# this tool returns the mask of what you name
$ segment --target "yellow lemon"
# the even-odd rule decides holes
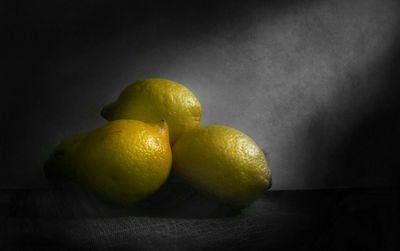
[[[245,207],[251,204],[255,200],[267,189],[271,186],[271,172],[267,164],[265,156],[263,152],[252,139],[243,133],[235,129],[226,126],[218,125],[210,125],[195,129],[183,135],[173,146],[173,169],[175,174],[185,180],[199,190],[218,198],[224,202],[239,207]]]
[[[172,155],[167,132],[168,130],[165,122],[160,126],[153,126],[141,121],[131,120],[115,120],[87,134],[81,141],[77,147],[74,154],[74,160],[78,181],[101,197],[109,201],[124,205],[129,205],[145,198],[157,191],[166,180],[170,172],[172,161]]]
[[[75,171],[75,166],[73,163],[73,155],[77,147],[86,134],[81,134],[83,135],[78,135],[72,136],[64,140],[56,147],[51,155],[44,165],[44,171],[47,178],[53,185],[60,180],[65,180],[74,178],[76,176]]]
[[[118,119],[132,119],[152,123],[163,119],[167,121],[170,135],[170,143],[172,144],[177,140],[179,136],[188,131],[199,126],[201,115],[201,106],[194,94],[181,84],[166,79],[148,78],[136,82],[124,89],[116,101],[104,107],[101,112],[102,116],[106,119],[110,121]]]

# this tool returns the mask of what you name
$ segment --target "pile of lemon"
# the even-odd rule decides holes
[[[121,205],[131,205],[152,195],[164,184],[171,172],[204,194],[208,194],[222,202],[237,207],[247,207],[271,186],[271,172],[268,166],[263,152],[250,137],[235,129],[220,125],[199,126],[201,115],[201,106],[194,94],[181,84],[164,79],[148,78],[136,82],[124,89],[116,101],[104,107],[100,114],[109,122],[93,131],[66,139],[57,146],[44,166],[46,177],[51,180],[69,179],[76,181],[100,197]]]

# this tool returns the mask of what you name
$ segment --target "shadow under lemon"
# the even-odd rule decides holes
[[[136,203],[131,206],[123,206],[111,203],[95,195],[74,181],[58,181],[52,189],[53,198],[59,215],[64,218],[89,218],[141,216],[152,217],[181,218],[216,218],[231,217],[240,214],[241,210],[222,203],[211,197],[205,194],[201,194],[189,185],[171,173],[166,181],[157,192],[145,199]]]

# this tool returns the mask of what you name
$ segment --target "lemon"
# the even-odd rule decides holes
[[[59,180],[66,180],[71,179],[75,177],[75,166],[73,163],[73,155],[77,147],[86,134],[81,134],[83,135],[78,135],[72,136],[64,140],[58,145],[57,145],[49,158],[46,162],[44,166],[44,171],[47,178],[53,184]]]
[[[210,125],[195,129],[183,135],[174,145],[172,150],[173,154],[173,169],[175,174],[185,180],[199,190],[218,198],[224,202],[239,207],[245,207],[249,205],[260,196],[263,192],[271,186],[271,172],[267,164],[265,156],[263,152],[252,139],[243,133],[235,129],[226,126],[218,125]]]
[[[78,181],[95,193],[108,201],[124,205],[129,205],[137,201],[144,199],[159,189],[161,185],[165,182],[170,172],[172,161],[172,155],[167,133],[161,133],[161,131],[168,131],[166,122],[163,122],[161,126],[156,127],[140,121],[132,120],[115,120],[87,134],[81,141],[77,147],[74,154],[74,162]]]
[[[104,118],[110,121],[118,119],[132,119],[146,122],[153,123],[162,119],[166,120],[170,132],[170,143],[172,144],[184,133],[199,126],[201,115],[201,105],[193,93],[184,86],[178,83],[166,79],[148,78],[135,82],[123,90],[118,99],[114,102],[106,106],[102,109],[101,114]]]

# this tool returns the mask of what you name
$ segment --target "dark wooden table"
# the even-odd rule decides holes
[[[181,187],[176,187],[168,190],[176,193],[173,198],[166,196],[157,196],[133,208],[123,208],[105,204],[85,194],[46,189],[32,190],[0,190],[1,246],[7,249],[107,249],[157,250],[212,250],[216,249],[305,250],[400,250],[399,238],[399,190],[395,188],[320,190],[298,191],[269,191],[248,208],[238,211],[215,203],[206,198]],[[181,189],[177,193],[172,189]]]

